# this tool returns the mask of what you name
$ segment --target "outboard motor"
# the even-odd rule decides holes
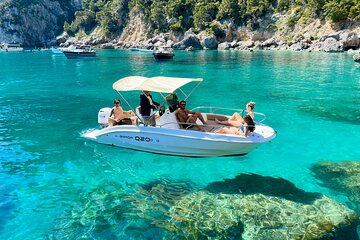
[[[113,108],[106,107],[105,108],[101,108],[98,113],[98,122],[101,127],[104,128],[108,126],[108,119],[110,116],[112,109]]]

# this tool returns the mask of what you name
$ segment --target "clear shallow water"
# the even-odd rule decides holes
[[[99,239],[113,238],[117,239],[162,238],[167,233],[163,228],[138,213],[140,209],[129,198],[138,203],[143,198],[137,189],[159,182],[176,192],[202,188],[215,181],[221,181],[245,173],[284,178],[305,191],[319,192],[346,203],[346,197],[321,186],[308,169],[313,163],[324,161],[360,160],[360,65],[353,62],[350,54],[301,53],[297,52],[251,52],[223,51],[177,52],[173,62],[155,62],[151,54],[112,50],[100,51],[96,60],[68,60],[64,57],[52,55],[48,52],[4,53],[0,55],[0,239],[78,238]],[[243,108],[250,99],[256,102],[256,111],[267,115],[265,123],[273,127],[278,133],[277,138],[243,157],[191,158],[163,156],[100,145],[83,139],[80,135],[89,129],[97,127],[97,112],[102,107],[112,105],[112,100],[118,97],[111,84],[118,79],[130,75],[157,76],[201,77],[205,80],[189,100],[190,108],[198,105]],[[127,93],[126,97],[131,101],[138,103],[138,94]],[[166,189],[157,194],[161,196],[168,194]],[[168,207],[162,206],[164,212]]]

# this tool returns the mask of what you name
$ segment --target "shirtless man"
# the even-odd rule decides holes
[[[124,111],[120,105],[120,100],[116,99],[114,101],[114,106],[111,112],[109,119],[109,124],[110,128],[111,126],[124,124],[125,122],[124,120],[127,118],[131,120],[132,124],[135,125],[136,123],[136,118],[132,110],[126,111]]]
[[[191,123],[196,124],[197,119],[201,119],[199,120],[204,124],[206,124],[206,122],[200,112],[193,112],[189,110],[186,109],[186,102],[184,101],[180,101],[179,106],[179,108],[175,114],[178,121],[182,123],[181,124],[183,128],[194,127],[201,131],[205,131],[204,130],[201,126],[195,125],[190,125],[193,124]]]

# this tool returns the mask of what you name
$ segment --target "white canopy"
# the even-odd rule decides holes
[[[204,79],[200,78],[186,78],[164,77],[160,76],[156,77],[148,78],[140,76],[130,76],[121,79],[117,81],[113,84],[113,89],[117,91],[130,91],[137,90],[157,92],[166,93],[173,93],[177,89],[191,82],[200,82]]]

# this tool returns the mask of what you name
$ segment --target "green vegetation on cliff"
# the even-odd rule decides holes
[[[65,22],[64,26],[64,30],[71,35],[73,35],[79,31],[83,31],[88,34],[97,26],[99,26],[101,30],[103,35],[107,36],[118,33],[125,26],[129,12],[128,7],[129,3],[128,0],[112,0],[108,1],[104,0],[82,0],[83,6],[83,10],[75,13],[75,19],[71,24]]]
[[[150,23],[152,32],[166,32],[171,30],[177,32],[182,32],[192,27],[195,31],[206,30],[221,33],[217,22],[226,22],[236,26],[246,26],[252,29],[256,29],[260,27],[260,22],[275,13],[287,14],[286,24],[291,28],[298,24],[306,24],[309,19],[317,18],[330,20],[334,23],[348,23],[360,21],[360,0],[309,0],[305,1],[299,0],[161,0],[163,1],[151,0],[83,0],[83,10],[76,13],[76,18],[71,24],[65,23],[64,29],[71,34],[81,31],[88,33],[98,25],[104,35],[108,36],[121,30],[125,26],[128,19],[130,10],[142,13],[146,21]],[[269,23],[268,29],[277,30],[274,24]]]

